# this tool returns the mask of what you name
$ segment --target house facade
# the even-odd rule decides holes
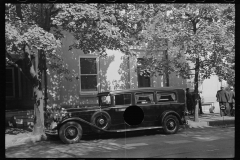
[[[86,107],[96,105],[98,105],[97,93],[105,91],[113,90],[128,89],[144,87],[166,87],[165,75],[160,75],[156,77],[145,77],[140,74],[137,69],[141,63],[139,63],[146,54],[146,48],[131,48],[136,54],[136,56],[129,56],[119,51],[113,50],[107,50],[107,56],[101,56],[97,53],[85,54],[80,50],[77,49],[69,50],[69,46],[73,44],[74,38],[71,34],[64,32],[65,38],[62,39],[62,47],[58,49],[57,53],[63,58],[65,65],[70,71],[72,75],[72,80],[70,81],[66,80],[63,75],[60,75],[48,67],[47,76],[48,106],[59,105],[66,107]],[[33,109],[33,89],[31,85],[30,76],[26,64],[20,60],[16,63],[23,69],[23,73],[17,68],[13,66],[6,66],[6,110],[18,110]],[[219,82],[217,76],[211,76],[211,78],[199,83],[199,90],[202,91],[202,96],[205,102],[214,102],[215,107],[218,106],[215,98],[217,90],[219,90],[220,86],[227,86],[225,82]],[[187,88],[194,89],[194,81],[193,77],[190,79],[183,79],[172,72],[169,76],[169,83],[170,87]],[[161,55],[167,48],[158,51],[156,54]]]
[[[136,56],[129,56],[119,51],[113,50],[107,50],[106,56],[101,56],[97,53],[85,54],[80,50],[77,49],[69,50],[69,46],[74,43],[74,37],[70,34],[64,31],[65,38],[62,39],[62,48],[59,49],[57,53],[63,58],[66,67],[70,70],[73,75],[72,81],[65,80],[63,76],[57,75],[54,71],[48,70],[48,95],[49,100],[48,105],[60,105],[64,107],[85,107],[94,105],[98,105],[97,93],[105,91],[137,88],[144,87],[165,87],[166,85],[165,79],[164,75],[150,77],[146,77],[140,74],[137,69],[138,68],[143,57],[146,56],[146,50],[142,48],[132,48],[136,54]],[[193,84],[188,81],[190,80],[183,79],[179,76],[174,73],[169,75],[169,82],[171,87],[185,88],[190,87]],[[167,49],[165,49],[158,51],[157,55],[161,55]]]

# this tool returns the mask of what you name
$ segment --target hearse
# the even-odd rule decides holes
[[[45,126],[45,133],[51,135],[58,135],[63,142],[69,144],[79,142],[83,134],[101,134],[111,132],[124,132],[151,129],[163,129],[165,134],[174,134],[178,132],[180,125],[184,125],[186,122],[184,115],[186,110],[185,89],[167,87],[161,88],[149,88],[143,88],[123,90],[119,90],[97,93],[99,105],[85,108],[74,108],[62,109],[62,111],[55,114],[52,122]],[[143,118],[140,124],[134,125],[129,125],[124,117],[124,114],[127,108],[134,106],[143,111]],[[129,113],[132,114],[132,121],[137,116],[135,112],[128,112],[128,120],[129,118]]]

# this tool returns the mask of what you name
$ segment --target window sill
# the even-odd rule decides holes
[[[95,92],[80,92],[80,95],[78,96],[83,97],[97,97],[98,92],[97,91]]]

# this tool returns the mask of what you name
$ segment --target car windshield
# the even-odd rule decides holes
[[[108,95],[104,96],[101,96],[99,97],[100,101],[100,105],[102,106],[106,105],[110,105],[111,103],[111,97]]]

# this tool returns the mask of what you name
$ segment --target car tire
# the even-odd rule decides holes
[[[109,114],[107,112],[103,111],[98,111],[100,112],[96,112],[92,115],[91,119],[91,123],[96,126],[102,129],[106,130],[110,127],[111,123],[111,118]],[[99,133],[103,133],[102,131],[93,127],[92,126],[92,130],[95,132]]]
[[[176,116],[172,115],[168,115],[164,118],[163,123],[163,129],[165,134],[173,134],[177,133],[177,132],[179,129],[179,121]]]
[[[82,136],[82,128],[80,124],[76,122],[72,121],[70,121],[65,123],[60,127],[59,132],[59,136],[62,141],[67,144],[69,144],[78,143],[80,140]]]

